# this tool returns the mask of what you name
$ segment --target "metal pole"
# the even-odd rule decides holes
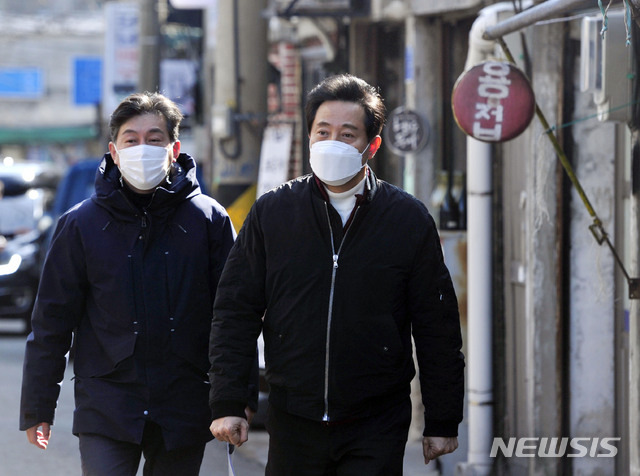
[[[539,21],[547,19],[575,8],[593,7],[595,2],[592,0],[549,0],[524,11],[496,25],[487,27],[483,36],[487,40],[495,40],[508,34],[514,32],[531,25]]]
[[[140,65],[138,86],[141,91],[149,91],[154,92],[159,90],[160,52],[160,29],[157,0],[140,0]]]
[[[214,148],[214,195],[223,205],[235,213],[234,202],[257,181],[262,134],[266,118],[267,48],[267,20],[260,14],[266,7],[266,0],[218,0],[214,81],[214,108],[224,111],[220,118],[226,123],[225,132],[214,128],[213,134]]]
[[[629,305],[629,383],[629,442],[621,442],[628,445],[629,453],[629,466],[628,475],[633,476],[640,476],[640,448],[638,444],[640,436],[640,300],[630,300]],[[631,272],[637,276],[640,271],[640,252],[637,244],[640,239],[640,185],[637,178],[637,157],[640,153],[640,133],[636,130],[633,134],[632,164],[632,192],[630,198],[631,205],[630,216],[630,244]]]

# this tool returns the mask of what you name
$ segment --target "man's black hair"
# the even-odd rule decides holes
[[[357,103],[363,107],[365,114],[365,124],[368,141],[381,134],[386,118],[386,108],[377,88],[373,87],[360,78],[349,74],[341,74],[326,78],[308,93],[305,111],[307,126],[310,133],[318,108],[326,101],[341,101]]]
[[[164,116],[166,120],[167,129],[171,143],[175,142],[178,138],[179,134],[179,127],[182,120],[183,116],[178,106],[171,100],[159,93],[144,92],[142,93],[135,93],[128,96],[122,101],[112,114],[109,125],[111,141],[115,142],[120,128],[125,122],[134,117],[149,113]]]

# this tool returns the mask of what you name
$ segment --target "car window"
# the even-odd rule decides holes
[[[10,236],[29,232],[36,228],[38,222],[43,215],[45,211],[46,204],[45,199],[45,192],[37,189],[32,189],[23,195],[11,196],[6,196],[0,199],[0,235]]]
[[[88,161],[71,167],[68,171],[65,177],[59,186],[53,213],[57,217],[76,204],[91,196],[94,190],[94,183],[96,172],[100,161]]]

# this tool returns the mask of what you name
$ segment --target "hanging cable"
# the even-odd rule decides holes
[[[630,277],[607,233],[603,226],[601,221],[590,202],[583,188],[561,146],[549,125],[542,111],[536,101],[535,112],[555,151],[561,163],[593,221],[589,228],[596,241],[600,245],[606,243],[612,253],[615,260],[625,277],[629,286],[629,299],[640,299],[640,279]],[[508,47],[501,36],[496,39],[500,45],[508,61],[514,64],[516,63]]]

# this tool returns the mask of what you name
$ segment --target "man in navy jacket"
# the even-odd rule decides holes
[[[74,365],[75,404],[73,432],[78,435],[83,475],[135,475],[143,453],[145,460],[145,475],[198,475],[206,442],[212,438],[208,430],[211,415],[208,403],[208,343],[214,298],[222,269],[236,234],[224,208],[199,190],[194,159],[180,152],[179,127],[182,117],[177,105],[158,93],[134,94],[124,99],[111,116],[109,150],[96,173],[95,193],[60,217],[44,266],[25,354],[19,429],[26,431],[29,442],[46,449],[69,349],[74,335],[75,350]],[[256,407],[257,390],[250,395],[247,389],[248,406]]]

